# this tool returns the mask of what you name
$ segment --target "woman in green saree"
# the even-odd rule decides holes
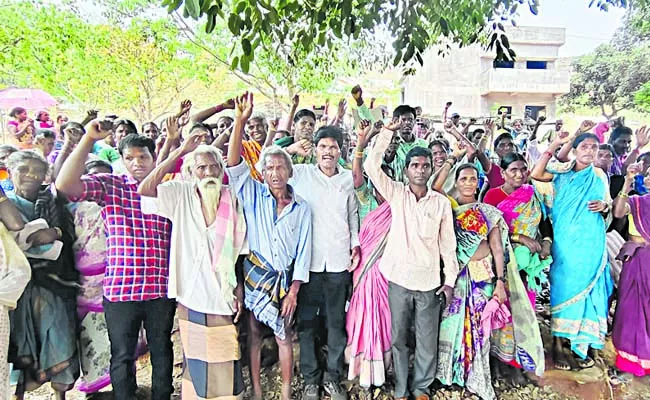
[[[457,252],[461,270],[457,279],[453,298],[444,313],[440,330],[437,378],[445,385],[457,384],[485,399],[495,399],[495,394],[491,382],[489,354],[506,363],[516,362],[526,370],[541,375],[544,368],[544,358],[542,341],[536,319],[517,269],[508,236],[508,227],[499,211],[495,207],[477,202],[478,172],[472,164],[464,164],[456,170],[457,206],[454,210],[455,224],[458,247]]]

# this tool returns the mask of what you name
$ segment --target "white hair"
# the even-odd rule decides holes
[[[293,164],[290,155],[282,148],[276,145],[273,145],[268,147],[263,150],[258,161],[255,166],[257,170],[263,173],[266,167],[267,158],[271,156],[280,156],[284,159],[290,174],[291,175],[293,171]]]
[[[49,168],[49,164],[46,159],[39,154],[31,150],[24,150],[11,153],[8,157],[6,163],[8,169],[13,170],[22,165],[23,165],[31,160],[37,161],[39,163],[47,170]]]
[[[190,153],[184,158],[183,163],[183,174],[187,178],[192,178],[192,170],[196,163],[196,156],[208,154],[212,155],[219,165],[220,165],[221,171],[219,178],[222,178],[225,170],[223,159],[223,155],[221,151],[215,147],[210,145],[200,144],[194,151]]]

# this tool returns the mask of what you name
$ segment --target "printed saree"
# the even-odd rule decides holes
[[[624,262],[619,283],[618,300],[612,338],[617,354],[616,365],[618,369],[639,376],[650,375],[650,328],[648,320],[650,313],[650,269],[648,269],[648,260],[650,260],[650,195],[629,197],[628,202],[636,231],[644,239],[645,245],[637,241],[625,243],[618,258]]]
[[[494,399],[495,395],[491,382],[489,359],[490,353],[507,363],[521,366],[526,370],[542,376],[544,368],[544,354],[539,328],[514,261],[514,257],[508,237],[508,228],[499,211],[495,208],[485,204],[475,203],[457,207],[454,211],[456,236],[458,245],[457,253],[461,270],[457,279],[453,299],[444,313],[440,329],[437,377],[444,385],[458,384],[485,399]],[[488,240],[489,231],[495,228],[500,229],[505,253],[507,306],[513,317],[504,327],[491,331],[490,340],[484,337],[485,333],[481,327],[482,313],[492,296],[494,288],[491,256],[486,257],[490,263],[471,259],[482,242]]]
[[[550,270],[552,329],[553,336],[565,338],[570,341],[572,351],[581,357],[586,359],[588,348],[603,349],[607,329],[608,299],[613,289],[613,283],[609,269],[608,256],[606,248],[606,227],[605,220],[601,214],[588,211],[588,201],[609,199],[607,179],[604,172],[591,166],[580,171],[574,171],[572,162],[560,168],[551,165],[546,169],[554,175],[553,181],[554,195],[550,213],[554,229],[555,238],[552,249],[553,262]]]
[[[361,387],[380,386],[385,383],[385,371],[390,364],[391,348],[391,318],[388,300],[388,282],[379,270],[378,266],[386,244],[386,240],[391,222],[391,215],[390,206],[385,202],[367,215],[360,230],[359,236],[361,252],[360,266],[353,273],[354,288],[346,318],[346,327],[348,338],[346,353],[349,363],[348,379],[352,380],[358,376]]]

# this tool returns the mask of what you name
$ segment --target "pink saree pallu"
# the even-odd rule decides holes
[[[380,386],[385,383],[385,372],[391,361],[391,319],[388,301],[388,283],[379,270],[378,265],[384,250],[387,236],[391,221],[391,214],[389,205],[384,203],[365,217],[359,234],[361,253],[361,258],[359,266],[353,273],[354,287],[347,316],[346,325],[348,340],[345,357],[349,359],[348,379],[359,377],[361,387]]]

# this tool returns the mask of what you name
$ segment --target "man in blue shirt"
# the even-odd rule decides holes
[[[245,297],[245,307],[250,310],[250,371],[255,399],[262,399],[260,379],[261,345],[260,324],[265,324],[273,329],[278,344],[282,379],[282,400],[292,399],[291,386],[293,366],[292,338],[293,334],[292,325],[301,284],[308,282],[311,259],[312,231],[311,212],[308,203],[295,194],[291,186],[287,183],[293,172],[291,157],[276,145],[265,149],[260,156],[260,167],[265,185],[251,178],[249,167],[241,158],[243,129],[253,110],[253,94],[247,94],[235,100],[235,121],[228,148],[227,169],[231,187],[242,204],[247,222],[250,253],[244,263]]]

